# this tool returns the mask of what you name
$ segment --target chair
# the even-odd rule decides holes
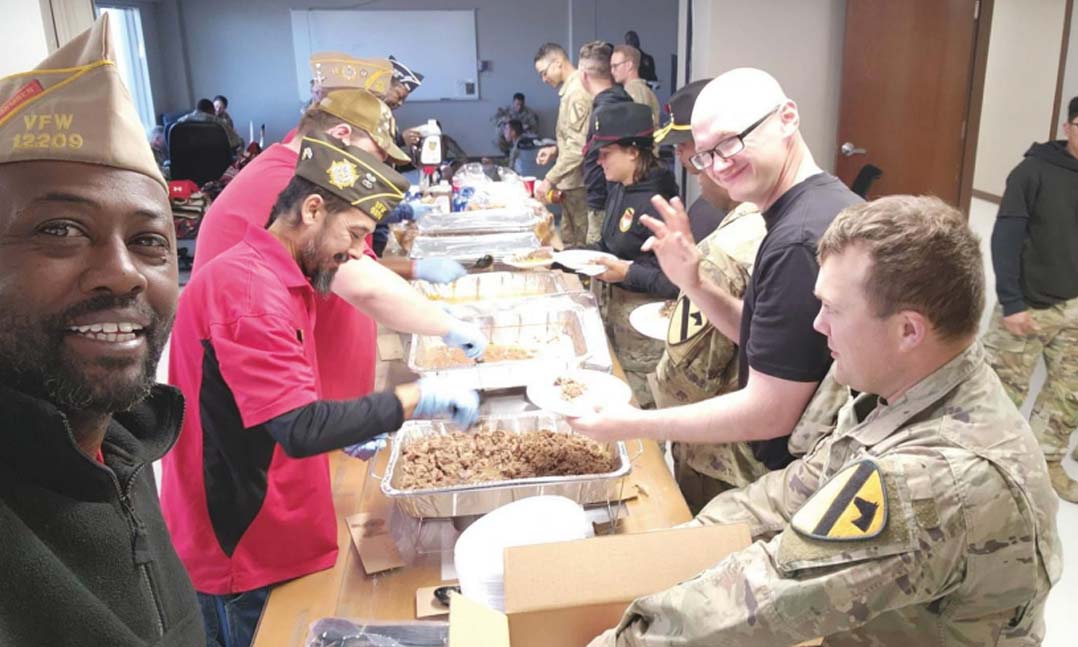
[[[221,125],[214,123],[185,121],[174,124],[168,132],[168,140],[171,175],[172,180],[190,179],[200,186],[210,181],[219,179],[232,161],[232,151],[227,134]]]
[[[861,169],[851,184],[851,191],[863,198],[867,200],[867,193],[872,184],[879,179],[883,175],[883,171],[877,166],[870,164],[866,164]]]

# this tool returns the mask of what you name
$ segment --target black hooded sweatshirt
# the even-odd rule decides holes
[[[998,299],[1006,316],[1031,308],[1043,309],[1078,296],[1078,159],[1070,155],[1065,140],[1031,145],[1024,159],[1009,175],[992,236],[992,253]]]
[[[55,645],[95,647],[203,647],[206,643],[204,624],[193,587],[173,547],[161,513],[151,465],[171,447],[178,435],[183,408],[181,394],[171,387],[156,385],[151,396],[130,410],[113,416],[103,444],[104,466],[80,452],[65,415],[49,403],[0,385],[0,419],[4,436],[0,446],[0,548],[0,646]]]
[[[644,214],[662,220],[651,202],[651,196],[658,194],[669,200],[679,194],[674,174],[660,163],[644,179],[629,186],[611,182],[607,184],[608,195],[601,239],[598,243],[584,247],[610,253],[623,260],[633,261],[627,276],[620,286],[631,291],[652,294],[659,298],[676,299],[680,290],[662,272],[654,253],[641,251],[641,246],[651,235],[651,231],[639,221]]]

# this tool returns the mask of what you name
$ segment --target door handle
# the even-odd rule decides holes
[[[846,142],[840,147],[840,151],[843,155],[848,157],[859,154],[865,154],[867,153],[866,149],[857,147],[851,142]]]

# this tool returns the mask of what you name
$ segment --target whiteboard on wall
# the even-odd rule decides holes
[[[291,10],[291,17],[299,98],[304,103],[310,96],[311,73],[308,62],[312,53],[327,51],[344,52],[360,58],[386,58],[392,54],[415,71],[424,75],[423,84],[410,95],[408,101],[479,100],[478,59],[475,10],[398,10],[394,11],[356,10]]]

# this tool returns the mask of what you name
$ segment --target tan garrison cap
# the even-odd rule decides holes
[[[409,185],[408,180],[367,152],[324,134],[316,134],[302,139],[299,157],[295,174],[320,186],[368,214],[376,221],[380,221],[400,203]]]
[[[389,89],[394,67],[387,59],[360,59],[341,52],[320,52],[312,55],[309,62],[313,80],[325,89],[338,88],[353,88],[366,90],[383,97]]]
[[[401,163],[411,162],[411,158],[397,146],[394,140],[396,123],[391,111],[386,104],[369,92],[355,89],[337,89],[329,92],[318,104],[319,109],[363,130],[395,161]]]
[[[48,57],[33,70],[0,78],[0,164],[36,160],[58,160],[96,164],[138,172],[155,179],[167,193],[166,184],[157,166],[142,125],[116,66],[108,15],[104,14],[91,27]]]

